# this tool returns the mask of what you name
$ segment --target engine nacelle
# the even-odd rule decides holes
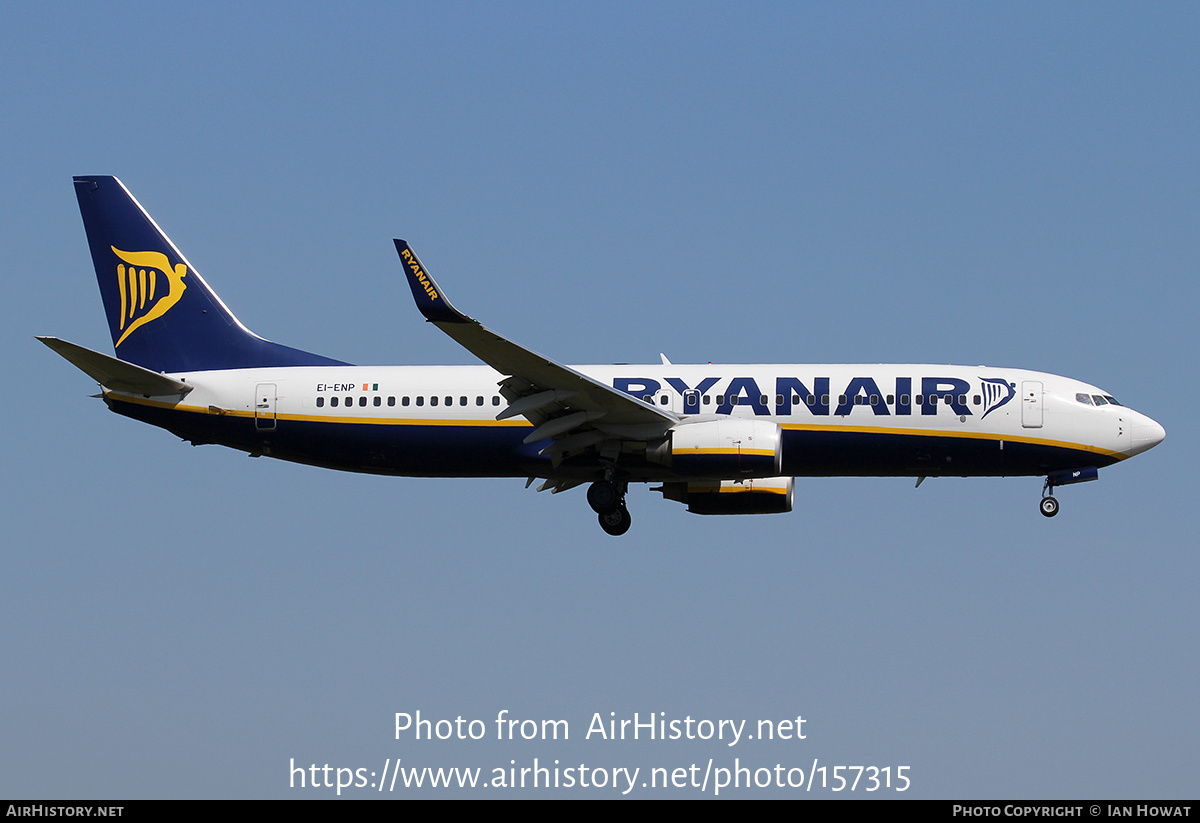
[[[716,420],[681,424],[672,429],[668,449],[660,450],[657,457],[680,474],[701,478],[762,478],[779,476],[782,464],[782,429],[777,423],[752,419],[727,418]]]
[[[690,513],[714,515],[784,513],[792,511],[794,494],[794,477],[772,477],[740,480],[730,480],[708,483],[665,483],[661,490],[665,498],[685,503]]]

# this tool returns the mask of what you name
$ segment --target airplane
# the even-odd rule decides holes
[[[1044,476],[1039,511],[1049,518],[1059,513],[1055,487],[1098,479],[1098,470],[1148,450],[1165,439],[1164,427],[1095,386],[1065,377],[1018,369],[932,365],[681,365],[662,355],[660,365],[565,366],[525,348],[455,309],[406,241],[393,241],[417,307],[425,318],[483,362],[477,366],[358,366],[265,340],[244,327],[121,182],[113,176],[81,176],[73,180],[115,350],[115,357],[53,337],[37,338],[98,382],[109,410],[168,430],[195,445],[219,444],[249,453],[339,470],[416,477],[522,477],[555,494],[587,483],[586,498],[605,533],[623,535],[632,524],[625,498],[630,483],[660,484],[652,490],[700,515],[784,513],[792,510],[796,476],[884,476],[925,478],[944,476]]]

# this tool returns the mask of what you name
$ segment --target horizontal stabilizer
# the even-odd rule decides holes
[[[55,337],[39,336],[39,340],[105,387],[111,390],[150,396],[186,395],[193,387],[185,383],[136,365],[69,342]]]

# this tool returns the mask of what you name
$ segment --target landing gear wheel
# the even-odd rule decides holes
[[[1053,517],[1059,512],[1059,502],[1052,496],[1042,497],[1040,504],[1040,510],[1042,514],[1047,517]]]
[[[587,492],[587,502],[596,513],[601,514],[611,511],[621,506],[621,493],[616,484],[610,481],[605,480],[592,483]]]
[[[598,517],[601,528],[610,535],[617,536],[622,535],[628,531],[631,525],[631,517],[626,508],[621,505],[611,510],[600,513]]]

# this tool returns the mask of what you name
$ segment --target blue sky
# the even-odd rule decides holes
[[[1197,646],[1194,392],[1179,385],[1195,365],[1199,13],[1193,4],[553,4],[147,5],[14,3],[0,35],[0,148],[6,158],[4,348],[10,353],[4,437],[0,795],[48,797],[328,797],[333,790],[289,789],[289,763],[379,769],[389,756],[412,766],[528,766],[534,758],[600,767],[719,765],[907,765],[916,797],[1175,797],[1195,795]],[[50,333],[105,351],[110,347],[70,177],[90,173],[119,175],[244,323],[268,338],[356,363],[472,363],[471,356],[421,320],[400,276],[391,237],[405,237],[463,311],[564,362],[839,362],[948,362],[1038,369],[1095,383],[1166,426],[1164,445],[1059,496],[1064,511],[1052,521],[1036,514],[1040,479],[798,480],[793,514],[752,518],[699,518],[639,487],[630,493],[634,530],[618,541],[601,534],[580,492],[537,496],[518,480],[418,480],[344,475],[190,444],[105,411],[88,379],[32,339]],[[585,741],[592,715],[807,720],[805,741]],[[393,714],[491,720],[504,708],[514,717],[568,719],[570,742],[394,740]],[[751,789],[732,797],[794,796],[794,790]],[[614,796],[600,787],[534,796]],[[641,797],[699,792],[635,789]]]

